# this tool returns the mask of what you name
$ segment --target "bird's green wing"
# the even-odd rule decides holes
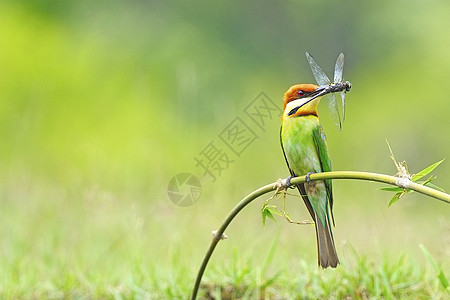
[[[315,220],[315,215],[314,210],[310,202],[305,189],[304,184],[299,184],[297,185],[296,185],[303,200],[313,220],[314,222]],[[282,128],[281,126],[280,133],[280,142],[283,153],[285,160],[290,172],[291,176],[295,177],[299,175],[295,173],[290,166],[283,146],[282,137],[281,132],[282,134]]]
[[[326,142],[326,138],[323,130],[321,126],[317,126],[313,131],[313,138],[316,150],[319,157],[322,172],[327,172],[331,171],[331,162],[328,154]],[[327,197],[330,205],[330,209],[334,225],[334,217],[332,211],[333,205],[332,184],[332,180],[325,180],[325,184],[327,191]]]

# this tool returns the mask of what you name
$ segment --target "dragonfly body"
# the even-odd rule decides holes
[[[332,93],[337,92],[346,92],[350,91],[351,87],[351,83],[348,81],[344,82],[336,82],[332,83],[325,87]]]

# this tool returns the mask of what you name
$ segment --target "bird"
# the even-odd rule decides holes
[[[328,154],[326,136],[320,124],[317,109],[322,95],[332,92],[327,86],[318,86],[314,84],[295,84],[286,91],[283,98],[284,104],[280,134],[280,140],[283,153],[291,175],[286,183],[290,186],[290,178],[306,174],[306,182],[298,184],[296,186],[314,222],[316,234],[318,255],[318,265],[323,268],[337,267],[339,260],[336,250],[331,226],[332,222],[334,227],[332,184],[331,180],[310,181],[309,175],[314,173],[331,171],[331,162]]]

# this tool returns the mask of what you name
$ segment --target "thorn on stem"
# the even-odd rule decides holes
[[[228,238],[228,237],[224,232],[220,237],[219,239],[218,235],[218,230],[213,230],[212,233],[214,239],[217,239],[224,240]]]

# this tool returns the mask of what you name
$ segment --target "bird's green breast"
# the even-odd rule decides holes
[[[321,166],[313,138],[313,130],[320,126],[318,117],[313,115],[307,115],[309,116],[288,117],[283,120],[281,132],[281,140],[287,161],[291,170],[298,176],[307,174],[309,172],[321,172]]]

